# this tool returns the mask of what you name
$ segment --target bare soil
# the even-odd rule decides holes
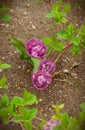
[[[50,4],[43,1],[39,3],[34,2],[34,0],[4,0],[5,4],[9,6],[11,11],[5,12],[10,15],[12,19],[10,23],[6,23],[2,20],[0,20],[0,61],[1,59],[3,63],[8,63],[12,65],[12,68],[2,71],[0,75],[0,78],[5,75],[7,78],[7,82],[10,87],[8,91],[7,89],[5,92],[9,97],[10,98],[16,95],[18,96],[22,96],[23,94],[23,89],[25,88],[30,92],[36,95],[39,100],[39,104],[36,106],[34,106],[38,108],[38,117],[42,117],[45,119],[49,119],[54,113],[54,112],[51,106],[52,104],[56,104],[64,103],[65,105],[63,112],[68,112],[70,116],[76,116],[80,109],[79,107],[82,102],[85,102],[85,50],[84,50],[82,55],[77,57],[71,64],[71,66],[67,68],[70,72],[70,74],[61,73],[58,75],[54,77],[53,81],[44,91],[40,91],[36,89],[33,85],[31,81],[31,73],[32,67],[28,61],[24,60],[23,61],[19,59],[19,54],[15,49],[10,43],[11,38],[15,37],[20,40],[25,44],[27,40],[31,38],[35,38],[39,39],[43,37],[49,37],[53,35],[56,32],[62,29],[63,28],[62,26],[58,26],[58,27],[53,24],[53,19],[49,19],[45,18],[45,15],[51,11],[52,6],[56,1],[53,0]],[[78,0],[64,0],[64,2],[70,2],[71,6],[71,11],[68,15],[68,17],[69,21],[73,23],[76,27],[80,27],[85,18],[85,1],[83,0],[79,1],[80,5],[78,8],[76,5],[76,1]],[[68,61],[70,57],[69,54],[64,54],[58,62],[57,65],[57,70],[59,71]],[[0,126],[0,130],[21,130],[21,127],[18,125],[13,123],[9,123],[11,124]],[[72,64],[73,66],[76,62],[78,65],[74,67],[71,70]],[[2,91],[1,89],[0,93],[4,93],[3,89]],[[64,80],[65,78],[66,82],[61,80]]]

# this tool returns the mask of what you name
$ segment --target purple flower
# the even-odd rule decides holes
[[[55,121],[57,120],[53,120],[51,119],[47,122],[48,123],[44,125],[42,129],[43,130],[53,130],[53,129],[56,125],[61,124],[61,121],[59,120]]]
[[[56,64],[50,60],[49,60],[43,59],[45,60],[42,60],[39,66],[38,72],[39,71],[44,72],[49,74],[54,73],[56,68]]]
[[[42,41],[35,39],[31,39],[26,43],[25,47],[28,55],[29,55],[35,58],[43,58],[46,52],[47,48]]]
[[[49,84],[51,83],[52,79],[50,76],[44,73],[40,72],[35,72],[37,73],[33,73],[32,76],[32,81],[35,87],[40,90],[44,90],[48,85]]]

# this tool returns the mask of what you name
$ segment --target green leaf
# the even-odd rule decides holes
[[[44,120],[44,121],[41,122],[38,127],[39,127],[40,130],[42,130],[42,127],[48,122]]]
[[[68,25],[66,30],[69,35],[71,36],[74,31],[74,25],[72,24],[70,24]]]
[[[72,129],[77,130],[81,130],[80,125],[77,119],[76,118],[72,118],[69,123],[67,129],[70,130],[74,130]]]
[[[0,14],[0,19],[1,17],[4,21],[9,22],[11,21],[11,17],[9,15],[5,14]]]
[[[0,79],[0,88],[8,89],[8,85],[6,85],[6,80],[7,82],[6,77],[2,77],[2,79]]]
[[[68,36],[68,33],[64,30],[61,31],[57,33],[58,34],[56,35],[62,39],[67,40],[71,37]]]
[[[83,111],[79,113],[79,121],[81,122],[85,122],[85,111]]]
[[[48,15],[47,13],[45,17],[48,18],[53,18],[53,17],[52,13],[48,13]]]
[[[76,7],[80,7],[80,4],[77,0],[75,4]]]
[[[56,7],[56,10],[60,11],[62,3],[62,0],[58,0]],[[53,10],[53,9],[52,8],[52,10]]]
[[[45,38],[42,38],[42,41],[47,45],[53,44],[52,43],[52,39],[47,37],[43,37]]]
[[[72,36],[71,41],[75,46],[79,46],[80,41],[80,37],[76,37]]]
[[[0,69],[6,69],[11,67],[11,65],[9,64],[0,64]]]
[[[16,96],[15,96],[11,99],[10,103],[13,104],[15,104],[17,106],[22,106],[23,104],[23,98]]]
[[[81,28],[81,34],[84,35],[85,35],[85,24],[83,24]]]
[[[73,47],[70,51],[72,54],[77,55],[83,54],[82,53],[80,46],[73,46]]]
[[[30,93],[29,94],[25,88],[24,91],[24,95],[23,96],[24,104],[29,105],[33,105],[31,104],[37,103],[37,100],[35,95]]]
[[[0,6],[0,12],[9,10],[10,8],[8,6],[4,5],[3,4],[1,8]]]
[[[24,126],[26,130],[32,130],[32,123],[28,121],[26,122],[24,122]]]
[[[27,109],[22,107],[22,108],[19,109],[20,113],[20,114],[15,117],[17,121],[23,121],[21,120],[27,121],[27,120],[31,121],[36,115],[37,113],[37,109],[33,108],[34,109]]]
[[[64,10],[65,12],[69,12],[70,10],[70,4],[68,3],[67,2],[64,6]]]
[[[85,102],[83,102],[80,106],[81,109],[85,111]]]
[[[1,97],[0,102],[0,106],[5,107],[7,107],[9,104],[9,100],[7,95],[5,94]]]
[[[6,77],[4,75],[4,78],[3,76],[1,80],[0,78],[0,86],[4,87],[3,86],[5,85],[6,81]]]
[[[20,52],[21,54],[20,58],[23,60],[24,59],[28,60],[33,66],[33,63],[30,56],[27,55],[25,47],[23,43],[19,40],[15,38],[12,38],[11,41],[11,43],[15,46],[16,50]]]
[[[62,51],[64,47],[64,43],[62,42],[58,42],[52,47],[57,51]]]
[[[64,18],[62,18],[59,20],[63,23],[66,23],[67,21],[67,19],[63,17]]]
[[[4,116],[6,117],[2,117],[4,123],[9,123],[9,119],[8,116]]]
[[[61,121],[63,126],[66,127],[68,126],[69,122],[69,115],[67,113],[63,113],[62,115],[61,113]]]
[[[22,59],[26,59],[27,60],[33,65],[33,63],[30,56],[27,55],[25,47],[23,43],[19,40],[15,38],[12,38],[11,41],[11,43],[15,46],[16,50],[20,52],[21,54],[20,58]]]
[[[54,127],[53,130],[61,130],[65,130],[65,126],[64,129],[62,129],[62,126],[60,125],[58,125]]]
[[[60,110],[64,107],[64,104],[59,104],[61,105],[53,105],[51,106],[55,109],[56,115],[59,115]]]

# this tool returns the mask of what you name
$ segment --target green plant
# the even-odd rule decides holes
[[[30,108],[26,107],[29,105],[29,106],[33,104],[36,104],[37,102],[36,96],[30,93],[29,94],[25,88],[24,91],[23,98],[18,96],[14,96],[10,101],[9,98],[6,94],[5,94],[1,96],[0,103],[0,116],[4,123],[8,123],[12,121],[13,122],[18,123],[22,123],[23,127],[27,128],[25,129],[28,130],[32,130],[32,119],[36,116],[37,112],[37,109],[35,108]]]
[[[46,18],[54,18],[55,19],[54,23],[57,24],[60,22],[62,23],[66,23],[67,22],[66,15],[67,13],[70,9],[70,4],[68,3],[63,6],[63,10],[61,10],[62,6],[62,0],[59,0],[56,5],[52,6],[52,10],[50,14],[49,12],[46,16]]]
[[[11,21],[11,17],[3,12],[10,10],[9,9],[9,7],[5,5],[2,5],[0,8],[0,18],[4,20],[6,23],[7,21],[7,23]]]
[[[64,112],[66,113],[61,113],[60,111],[64,106],[64,104],[58,105],[52,105],[52,107],[53,107],[55,111],[55,115],[51,117],[52,122],[53,121],[57,121],[58,123],[54,128],[53,126],[52,130],[84,130],[85,128],[85,103],[82,103],[80,106],[81,110],[82,111],[78,113],[77,117],[69,117],[68,113]],[[51,130],[49,126],[50,126],[50,123],[48,127],[48,125],[46,125],[49,121],[48,122],[44,122],[40,123],[40,130],[47,130],[47,129]],[[46,127],[43,127],[44,126]]]

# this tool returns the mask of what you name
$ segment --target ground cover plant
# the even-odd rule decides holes
[[[51,37],[53,38],[45,37],[40,39],[42,40],[36,39],[32,39],[28,40],[26,44],[25,45],[20,41],[15,38],[12,38],[11,42],[21,54],[20,58],[22,59],[26,59],[30,61],[33,66],[32,79],[32,81],[34,85],[37,89],[44,90],[52,81],[52,77],[56,76],[55,75],[60,73],[63,69],[58,72],[54,72],[56,71],[56,66],[57,62],[63,53],[65,53],[69,48],[69,52],[73,54],[73,55],[70,61],[68,61],[68,65],[70,64],[76,55],[78,55],[82,54],[82,50],[85,46],[85,25],[83,24],[82,24],[80,29],[76,29],[73,24],[68,24],[66,28],[58,32]],[[54,23],[56,24],[60,23],[63,24],[67,22],[66,15],[66,14],[70,9],[70,5],[69,3],[65,4],[63,8],[64,11],[61,10],[62,4],[62,0],[59,0],[56,5],[55,4],[52,8],[52,13],[48,13],[45,17],[52,18],[52,17],[56,19]],[[54,53],[55,57],[54,56],[54,60],[52,56],[52,60],[48,58],[51,53]],[[50,57],[51,59],[51,56]],[[67,68],[67,65],[66,66]],[[53,73],[55,74],[52,74]]]
[[[70,4],[68,3],[63,5],[62,1],[60,0],[56,4],[52,6],[52,11],[46,15],[45,16],[45,17],[53,19],[53,23],[56,26],[62,25],[63,28],[59,31],[55,32],[51,37],[47,36],[48,37],[34,38],[34,37],[30,39],[25,43],[21,42],[21,40],[18,40],[15,36],[11,38],[11,42],[15,47],[17,51],[21,54],[20,57],[21,60],[27,60],[27,63],[32,65],[32,67],[30,70],[30,75],[32,83],[33,84],[32,89],[34,89],[39,92],[41,96],[46,90],[47,89],[49,89],[50,83],[51,85],[55,78],[56,81],[57,79],[56,75],[57,76],[63,72],[69,74],[67,67],[68,67],[77,56],[82,54],[82,51],[85,46],[85,26],[82,22],[80,28],[76,28],[72,23],[69,24],[66,14],[70,9]],[[9,97],[4,89],[10,89],[6,82],[7,82],[6,76],[1,76],[0,83],[0,88],[2,93],[0,95],[0,115],[1,119],[5,124],[9,124],[13,122],[20,125],[20,129],[25,130],[36,130],[34,129],[39,130],[37,129],[44,130],[74,130],[72,129],[79,130],[84,130],[85,128],[85,104],[83,100],[83,102],[80,106],[81,110],[77,115],[76,117],[71,117],[67,112],[63,112],[59,111],[63,108],[64,108],[64,104],[62,104],[58,103],[56,106],[56,103],[52,103],[52,111],[54,108],[55,112],[53,111],[52,115],[47,119],[43,117],[39,116],[40,112],[38,108],[38,105],[40,102],[36,96],[36,94],[31,94],[28,90],[23,87],[23,93],[21,96],[14,94],[15,96]],[[70,54],[70,60],[68,60],[66,65],[65,66],[58,70],[57,66],[60,59],[66,52]],[[12,67],[11,65],[0,62],[0,71],[1,75],[3,75],[3,69],[6,69]],[[72,66],[71,65],[71,69],[78,65],[76,64]],[[0,126],[2,130],[4,130],[3,128],[4,124]],[[71,83],[70,81],[63,80],[66,82]],[[14,89],[16,88],[18,91],[18,86],[16,87],[15,85]],[[62,79],[57,78],[59,79],[58,80],[62,82]],[[37,125],[34,123],[38,121]],[[48,3],[50,2],[45,1]],[[20,25],[22,25],[21,22]],[[3,59],[5,58],[0,58]],[[11,80],[12,76],[10,79]]]

